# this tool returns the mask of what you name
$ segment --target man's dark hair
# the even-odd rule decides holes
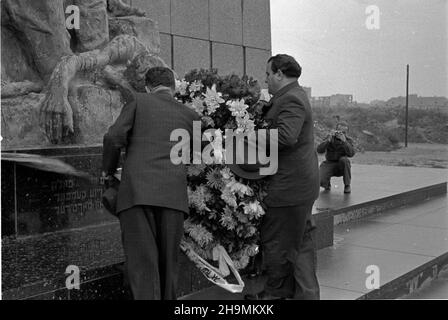
[[[164,67],[153,67],[148,70],[145,77],[146,79],[146,85],[149,87],[153,88],[159,86],[163,86],[175,89],[175,80],[174,75],[171,69]]]
[[[301,76],[302,70],[302,69],[298,62],[291,56],[284,54],[278,54],[278,55],[270,57],[267,63],[271,62],[271,68],[274,73],[278,72],[278,70],[281,70],[283,74],[284,74],[289,77],[294,77],[298,78]]]

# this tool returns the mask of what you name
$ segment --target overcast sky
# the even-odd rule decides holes
[[[448,96],[448,86],[447,71],[448,59],[447,44],[448,40],[447,33],[448,0],[271,0],[272,54],[285,53],[293,55],[303,67],[303,74],[299,82],[304,86],[312,87],[312,96],[319,96],[340,93],[353,94],[357,102],[368,102],[375,99],[386,100],[391,97],[405,95],[406,63],[410,64],[410,93],[415,93],[421,96]],[[376,5],[380,11],[380,30],[369,30],[366,26],[367,15],[365,11],[368,5]]]

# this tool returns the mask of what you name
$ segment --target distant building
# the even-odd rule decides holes
[[[330,96],[326,96],[314,97],[312,100],[312,105],[314,106],[321,107],[325,107],[346,106],[352,106],[353,104],[353,95],[345,94],[335,94]]]
[[[320,97],[313,97],[312,100],[312,106],[317,107],[329,107],[330,105],[330,97],[322,96]]]
[[[350,106],[353,101],[353,95],[343,94],[336,94],[330,96],[330,105],[331,107],[336,106],[340,106],[338,105],[345,106]]]
[[[448,108],[448,99],[445,97],[420,97],[416,94],[410,94],[409,97],[409,107],[421,109],[445,108]],[[406,106],[406,97],[399,96],[401,97],[395,97],[390,99],[386,102],[386,106],[396,107],[397,106]]]

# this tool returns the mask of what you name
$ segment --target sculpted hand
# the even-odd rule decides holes
[[[61,143],[64,139],[73,133],[73,111],[68,99],[68,83],[67,76],[70,64],[70,57],[64,57],[55,69],[50,79],[47,87],[45,91],[46,95],[40,110],[41,123],[45,130],[46,134],[52,143],[55,144]]]

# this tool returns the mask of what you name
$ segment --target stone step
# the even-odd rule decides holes
[[[424,264],[419,266],[403,275],[381,286],[380,288],[363,295],[357,299],[359,300],[380,299],[398,299],[414,293],[430,285],[430,283],[438,278],[440,274],[448,272],[448,248],[446,253]],[[448,295],[443,298],[448,300]]]
[[[325,204],[326,201],[318,200],[315,205],[313,215],[316,222],[317,230],[317,248],[320,249],[333,245],[334,237],[332,230],[334,226],[365,218],[389,210],[409,205],[417,204],[447,193],[447,182],[438,183],[408,191],[391,193],[386,196],[380,196],[376,198],[365,201],[352,198],[348,199],[345,206],[337,206],[333,208],[320,207]]]
[[[349,299],[396,299],[409,294],[428,284],[448,268],[448,199],[446,193],[441,196],[428,198],[424,201],[388,210],[335,226],[335,244],[318,252],[319,270],[318,274],[324,299],[337,299],[342,295]],[[367,279],[371,273],[366,273],[369,266],[377,266],[379,271],[380,287],[376,289],[369,289],[366,285]]]

